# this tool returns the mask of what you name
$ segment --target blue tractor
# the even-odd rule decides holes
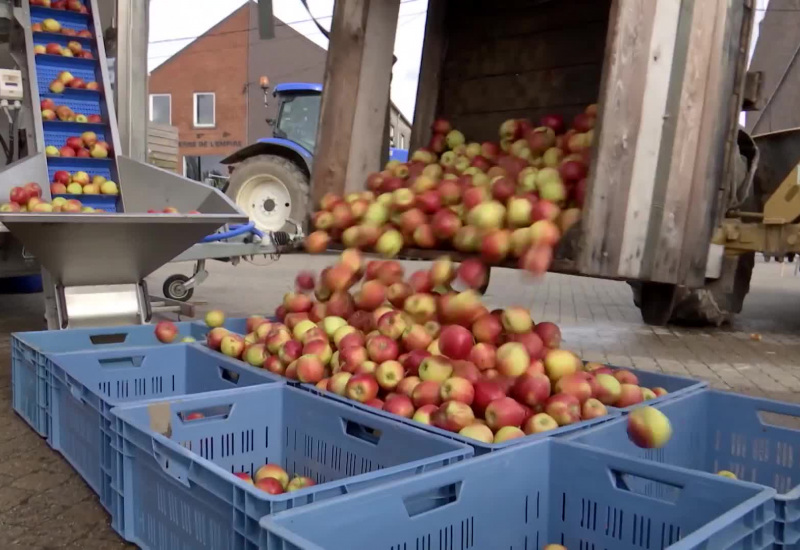
[[[269,121],[275,137],[264,138],[235,152],[222,160],[231,173],[224,191],[247,214],[260,230],[271,231],[292,230],[307,219],[310,176],[320,111],[322,85],[314,83],[283,83],[275,86],[273,94],[278,100],[278,117]],[[390,158],[406,162],[408,155],[407,151],[391,148]],[[264,81],[265,104],[269,85]]]

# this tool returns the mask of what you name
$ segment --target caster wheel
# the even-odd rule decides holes
[[[186,289],[185,284],[190,278],[181,274],[176,274],[171,276],[165,281],[162,289],[165,297],[171,299],[182,302],[188,301],[193,295],[194,289]]]

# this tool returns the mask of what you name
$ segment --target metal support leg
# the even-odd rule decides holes
[[[195,265],[195,269],[193,274],[184,284],[185,289],[192,289],[197,287],[204,282],[207,278],[209,274],[205,268],[206,260],[198,260]]]

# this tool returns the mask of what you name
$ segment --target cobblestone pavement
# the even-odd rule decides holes
[[[709,380],[712,387],[800,402],[800,279],[788,265],[782,274],[777,264],[759,264],[744,311],[733,326],[720,329],[652,328],[642,324],[627,284],[548,274],[544,281],[532,283],[515,271],[499,270],[493,274],[486,300],[493,306],[528,305],[536,321],[551,320],[563,326],[565,346],[579,352],[587,359]],[[11,411],[9,332],[40,329],[42,320],[41,295],[28,296],[0,296],[0,486],[0,548],[112,550],[118,548],[130,548],[115,535],[97,499],[72,469]],[[238,266],[211,264],[211,276],[195,294],[195,299],[223,309],[232,316],[271,311],[293,282],[294,273],[301,269],[318,270],[327,260],[296,255],[271,264],[268,259]],[[188,274],[189,266],[172,265],[151,277],[151,291],[157,292],[166,276],[180,271]],[[421,264],[407,264],[408,270],[419,269]]]

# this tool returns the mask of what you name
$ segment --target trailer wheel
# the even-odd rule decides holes
[[[674,308],[677,291],[677,285],[653,282],[632,282],[630,285],[633,291],[634,303],[640,310],[644,322],[649,325],[658,326],[664,326],[670,321]]]
[[[194,288],[185,288],[185,284],[190,278],[182,274],[176,274],[167,278],[162,287],[163,293],[166,298],[182,302],[188,301],[193,296]]]
[[[289,218],[302,225],[307,218],[309,189],[308,177],[294,162],[281,156],[264,154],[252,157],[241,162],[232,173],[226,194],[249,216],[259,230],[276,232],[284,230],[294,232],[294,226],[288,222]]]

